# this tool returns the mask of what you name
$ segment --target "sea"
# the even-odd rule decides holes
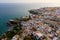
[[[3,33],[7,32],[10,27],[9,28],[6,24],[10,19],[19,18],[23,16],[28,16],[30,13],[27,11],[33,9],[37,9],[45,7],[60,7],[60,4],[54,3],[0,3],[0,35],[5,34]]]

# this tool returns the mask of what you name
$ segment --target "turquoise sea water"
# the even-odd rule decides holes
[[[7,30],[10,28],[6,26],[6,22],[7,23],[9,19],[18,18],[22,17],[23,16],[29,15],[29,14],[28,10],[33,9],[37,9],[43,7],[54,6],[52,7],[57,6],[59,7],[60,5],[58,4],[56,4],[52,3],[54,4],[48,3],[39,3],[35,4],[37,3],[34,4],[30,3],[32,4],[24,3],[26,4],[22,3],[0,3],[0,35],[7,31]]]

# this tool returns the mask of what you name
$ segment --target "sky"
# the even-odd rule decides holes
[[[0,3],[60,3],[60,0],[0,0]]]

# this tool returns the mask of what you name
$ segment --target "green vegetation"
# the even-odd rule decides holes
[[[5,38],[5,37],[9,39],[7,40],[10,40],[13,36],[17,34],[20,29],[20,27],[16,26],[18,27],[14,27],[12,31],[9,31],[4,34],[6,35],[3,35],[3,38]]]

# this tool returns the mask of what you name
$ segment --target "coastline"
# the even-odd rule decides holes
[[[15,35],[20,35],[20,32],[21,32],[21,28],[23,32],[27,32],[27,34],[25,34],[27,36],[30,35],[30,33],[32,33],[33,32],[33,36],[35,36],[35,34],[34,33],[36,33],[37,36],[39,36],[39,38],[41,38],[42,39],[43,38],[43,35],[44,35],[44,37],[48,37],[47,40],[53,38],[54,39],[53,36],[50,33],[53,30],[53,31],[58,31],[57,33],[57,35],[56,34],[54,34],[54,37],[57,36],[57,38],[60,38],[58,37],[60,33],[59,30],[55,28],[58,27],[59,28],[60,25],[60,20],[59,19],[60,19],[59,16],[56,15],[60,15],[60,14],[57,14],[60,11],[56,12],[56,10],[60,10],[60,8],[59,7],[46,7],[46,8],[37,9],[37,10],[31,10],[30,13],[32,13],[32,15],[28,16],[22,17],[21,20],[20,19],[14,20],[13,21],[10,21],[9,25],[12,24],[11,26],[14,26],[13,29],[8,31],[8,32],[13,31],[13,32],[10,32],[15,34],[11,36],[11,34],[10,35],[8,34],[8,35],[5,35],[5,37],[3,36],[3,38],[6,38],[6,39],[14,39],[12,37],[14,37]],[[41,29],[37,29],[41,27],[38,27],[38,25],[42,27],[42,26],[45,26],[42,28]],[[44,32],[46,32],[47,34],[44,35]],[[46,31],[43,31],[42,29],[46,30]],[[8,37],[11,36],[11,38],[7,38]],[[19,23],[22,22],[22,25]],[[55,19],[58,18],[58,20]],[[26,26],[26,29],[25,29],[25,26]],[[45,35],[48,35],[48,36],[45,36]],[[46,27],[46,29],[44,29]],[[30,28],[32,28],[31,30]],[[25,31],[23,31],[24,29]],[[29,27],[32,26],[32,27]],[[56,32],[53,32],[56,33]],[[24,34],[24,33],[21,33]],[[51,13],[53,13],[51,14]],[[41,17],[39,18],[39,17]],[[35,24],[37,24],[35,25]],[[29,25],[31,25],[29,26]],[[15,27],[17,27],[15,28]],[[38,34],[40,34],[38,35]],[[6,37],[6,36],[8,36]],[[52,37],[50,38],[50,37]],[[46,12],[46,13],[45,12]],[[54,20],[53,20],[54,19]],[[59,21],[58,20],[59,20]],[[31,22],[31,23],[30,23]],[[57,23],[58,23],[58,24]],[[34,25],[34,26],[33,26]],[[28,27],[27,26],[28,26]],[[36,27],[35,26],[36,26]],[[37,28],[38,27],[38,28]],[[27,29],[27,30],[26,30]],[[47,30],[46,30],[47,29]],[[50,29],[50,30],[49,30]],[[14,31],[13,30],[14,30]],[[16,31],[17,30],[17,31]],[[49,30],[49,31],[48,31]],[[46,31],[47,31],[47,32]],[[14,32],[15,32],[15,33]],[[6,33],[7,34],[7,33]],[[42,33],[42,34],[41,34]],[[51,35],[51,36],[50,35]],[[42,38],[41,37],[42,37]]]

